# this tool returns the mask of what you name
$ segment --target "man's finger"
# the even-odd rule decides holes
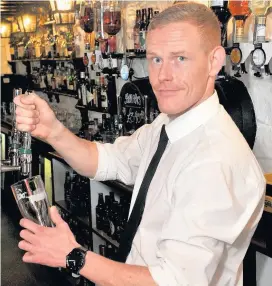
[[[24,262],[29,263],[33,263],[33,254],[29,252],[25,253],[22,259]]]
[[[20,124],[16,124],[16,128],[21,131],[24,132],[31,132],[35,130],[36,126],[37,125],[32,125]]]
[[[20,233],[20,237],[24,239],[26,241],[31,243],[35,243],[37,240],[37,239],[34,234],[30,231],[26,229],[23,229]]]
[[[20,224],[22,227],[27,229],[34,233],[36,233],[40,230],[41,226],[33,222],[28,219],[23,218],[23,219],[20,220]]]
[[[34,251],[34,248],[35,246],[28,242],[24,240],[23,240],[19,242],[18,247],[23,250],[29,252]]]
[[[18,105],[19,106],[25,109],[30,110],[35,110],[36,108],[34,104],[23,104],[21,101],[20,96],[16,96],[13,101],[15,104],[17,109]]]
[[[25,117],[21,116],[16,116],[16,123],[19,124],[31,125],[35,125],[39,123],[39,118],[36,117],[32,118]]]
[[[19,106],[17,106],[16,109],[16,116],[22,116],[31,118],[34,117],[39,117],[39,112],[35,110],[31,110],[23,108]]]
[[[65,222],[61,217],[56,207],[54,206],[53,205],[50,209],[50,215],[52,220],[56,226],[60,225],[64,225],[65,223]]]

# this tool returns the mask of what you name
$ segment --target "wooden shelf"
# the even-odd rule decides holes
[[[68,207],[65,201],[63,200],[59,200],[61,201],[55,201],[55,204],[67,212],[75,218],[76,218],[86,226],[89,227],[89,217],[87,216],[79,216],[75,214],[72,212],[71,211]]]
[[[80,109],[88,109],[89,111],[93,111],[101,113],[108,113],[108,110],[104,108],[93,107],[89,107],[80,105],[76,105],[75,108]]]
[[[104,232],[95,228],[92,228],[92,231],[107,242],[111,244],[113,246],[117,248],[119,247],[119,243],[115,240],[114,240],[110,237]]]
[[[32,62],[47,61],[72,61],[75,59],[71,58],[37,58],[33,59],[23,59],[11,60],[8,62],[24,62],[22,61],[27,62]]]

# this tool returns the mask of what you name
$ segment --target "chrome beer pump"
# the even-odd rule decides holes
[[[9,136],[8,160],[1,160],[1,172],[18,171],[24,176],[30,176],[31,174],[32,153],[31,148],[31,134],[28,132],[22,132],[16,129],[15,113],[16,107],[14,103],[14,113],[12,125],[12,130],[10,138]],[[21,94],[22,94],[22,89],[13,89],[13,98]]]

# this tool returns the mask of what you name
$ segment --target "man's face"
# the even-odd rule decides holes
[[[147,54],[149,78],[158,102],[159,108],[161,112],[171,115],[176,115],[182,113],[201,102],[207,94],[207,87],[209,76],[209,65],[208,54],[204,51],[200,36],[197,27],[185,22],[173,23],[167,25],[150,31],[147,38]]]

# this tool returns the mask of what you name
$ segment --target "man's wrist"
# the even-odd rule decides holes
[[[56,142],[61,138],[62,138],[64,133],[66,130],[65,126],[58,120],[56,120],[56,124],[55,125],[52,129],[52,131],[50,135],[48,136],[47,141],[50,145],[54,144]]]

